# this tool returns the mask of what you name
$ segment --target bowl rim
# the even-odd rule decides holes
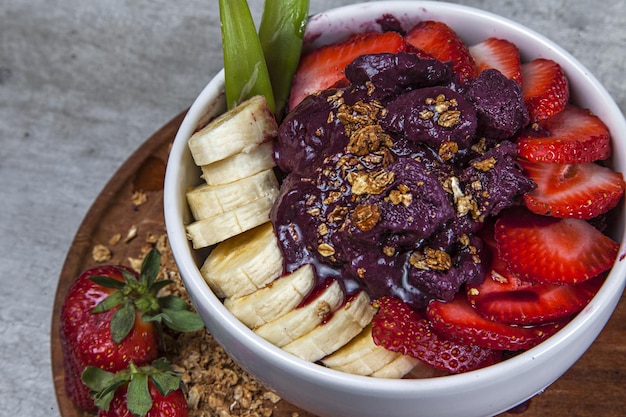
[[[330,377],[334,384],[354,388],[375,390],[391,397],[400,392],[421,392],[425,393],[455,386],[462,386],[480,379],[496,378],[503,373],[513,372],[531,361],[550,354],[562,343],[575,338],[580,331],[593,331],[599,333],[605,324],[596,322],[602,312],[613,312],[619,300],[619,296],[612,302],[604,302],[613,295],[623,293],[626,282],[626,266],[623,261],[626,237],[623,232],[618,257],[600,290],[582,311],[555,334],[538,345],[518,355],[488,367],[464,373],[424,379],[376,379],[375,388],[371,387],[373,378],[336,371],[298,358],[277,347],[254,333],[230,313],[205,283],[191,254],[184,230],[182,205],[178,201],[175,205],[170,198],[181,194],[178,188],[179,166],[168,162],[165,179],[164,194],[165,221],[173,253],[195,306],[210,306],[217,319],[225,321],[230,326],[233,337],[240,337],[256,346],[258,354],[275,363],[279,361],[296,373],[327,382]],[[607,91],[591,73],[567,51],[539,33],[505,17],[468,6],[430,1],[375,1],[337,7],[312,16],[310,21],[323,27],[328,16],[351,13],[356,8],[368,8],[405,9],[416,15],[420,9],[435,9],[440,12],[451,11],[473,15],[505,26],[519,35],[539,43],[548,48],[566,70],[579,72],[587,81],[586,89],[591,89],[605,101],[605,114],[622,114],[617,105]],[[224,73],[222,69],[205,87],[191,106],[176,135],[170,156],[171,161],[180,160],[182,152],[186,150],[186,141],[199,119],[207,112],[210,98],[219,97],[223,85]],[[616,122],[626,133],[626,123],[623,119]],[[323,38],[316,36],[314,42],[322,42]],[[623,207],[620,214],[624,217]],[[617,136],[612,129],[613,137]]]

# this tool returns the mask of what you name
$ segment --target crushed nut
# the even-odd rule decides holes
[[[112,258],[112,253],[109,248],[104,245],[100,244],[98,244],[93,247],[92,252],[92,257],[94,261],[101,263],[110,261]]]
[[[410,193],[410,189],[404,184],[400,184],[397,189],[391,190],[388,196],[384,200],[390,202],[394,205],[397,205],[401,204],[407,207],[412,203],[413,199],[413,195]]]
[[[411,265],[418,269],[425,270],[447,271],[451,268],[452,264],[451,258],[449,254],[442,250],[434,249],[426,246],[422,252],[413,252],[409,259]]]
[[[390,246],[384,246],[382,251],[383,251],[384,254],[390,257],[394,256],[396,251],[396,250],[394,247]]]
[[[129,229],[125,238],[124,239],[124,243],[128,243],[129,242],[137,236],[137,230],[138,230],[136,225],[132,225],[130,229]]]
[[[337,206],[327,215],[327,221],[333,223],[338,223],[342,222],[345,218],[349,211],[347,207]]]
[[[136,207],[138,207],[146,203],[148,199],[148,197],[146,193],[142,191],[134,191],[131,198],[132,204]]]
[[[439,126],[447,128],[451,128],[455,126],[460,123],[461,119],[461,112],[457,110],[447,110],[439,115],[437,122]]]
[[[483,137],[477,142],[471,146],[471,150],[481,155],[482,155],[487,152],[486,138]]]
[[[472,167],[480,171],[485,172],[489,171],[490,170],[495,167],[496,163],[496,161],[495,157],[491,157],[480,161],[475,161],[471,163]]]
[[[317,249],[318,253],[324,257],[330,257],[334,255],[335,253],[335,249],[330,245],[326,243],[323,243],[319,245]]]
[[[447,161],[453,158],[456,153],[458,152],[459,148],[457,143],[452,141],[445,141],[440,147],[438,151],[439,156],[443,159],[441,160]]]
[[[116,233],[108,240],[109,245],[114,246],[118,244],[121,241],[122,237],[121,233]]]
[[[322,302],[318,302],[316,306],[315,311],[316,316],[320,318],[321,319],[325,317],[331,312],[331,308],[327,301],[320,301]]]
[[[348,173],[347,178],[348,181],[352,187],[352,194],[357,195],[363,195],[367,194],[374,195],[382,193],[395,179],[395,173],[392,171],[380,170],[376,172],[365,172],[361,171]]]
[[[380,209],[377,205],[371,204],[358,204],[352,212],[351,219],[357,228],[364,232],[366,232],[374,228],[375,225],[380,221],[381,217]]]
[[[389,147],[393,145],[393,144],[389,135],[385,133],[380,125],[367,125],[369,126],[362,127],[357,130],[350,136],[350,140],[347,147],[348,152],[358,156],[364,156],[368,154],[379,150],[382,146]]]
[[[428,109],[424,109],[419,112],[419,117],[423,120],[428,120],[432,119],[435,115],[436,114],[432,111]]]

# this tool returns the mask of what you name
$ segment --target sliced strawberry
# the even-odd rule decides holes
[[[482,42],[469,47],[469,51],[475,62],[475,70],[477,75],[487,69],[495,69],[501,72],[504,76],[517,82],[522,85],[521,63],[519,50],[515,44],[507,40],[491,37]]]
[[[462,344],[477,345],[487,349],[504,350],[524,350],[533,347],[553,334],[562,327],[562,323],[554,323],[535,326],[518,326],[489,320],[480,315],[471,305],[464,294],[458,292],[454,299],[448,302],[432,301],[427,308],[427,315],[431,322],[434,330],[444,336]]]
[[[517,142],[520,156],[534,162],[571,163],[585,163],[608,158],[611,153],[611,142],[609,130],[603,122],[589,111],[569,104],[564,110],[526,130]]]
[[[559,219],[535,214],[521,208],[502,213],[495,226],[495,236],[499,257],[506,263],[508,271],[524,280],[540,283],[571,284],[585,281],[602,273],[612,267],[620,245],[582,219]]]
[[[361,34],[354,35],[344,41],[323,46],[310,52],[302,57],[292,83],[289,104],[291,110],[308,95],[333,87],[348,84],[344,74],[345,67],[360,55],[388,52],[393,53],[405,50],[406,43],[403,37],[397,32],[368,32]]]
[[[442,22],[434,21],[422,21],[415,25],[405,36],[408,43],[443,62],[451,61],[452,65],[453,71],[459,75],[460,79],[464,82],[475,76],[474,65],[474,60],[469,51],[467,46],[449,26]]]
[[[522,76],[522,84],[525,100],[532,122],[546,119],[556,114],[564,109],[569,100],[569,84],[564,72],[558,63],[547,59],[539,58],[521,65]]]
[[[604,276],[600,275],[596,277],[578,284],[565,285],[551,284],[535,284],[522,280],[515,276],[506,272],[501,273],[493,268],[480,286],[469,286],[467,290],[468,299],[480,315],[490,320],[512,324],[525,325],[539,324],[552,322],[567,318],[583,309],[597,292],[604,281]]]
[[[462,345],[439,336],[432,331],[431,323],[424,317],[401,300],[391,297],[383,297],[376,301],[380,308],[372,322],[372,334],[375,343],[389,350],[412,356],[434,367],[454,373],[466,372],[496,363],[501,359],[502,352],[473,345]]]
[[[580,311],[588,303],[598,290],[604,281],[603,274],[579,284],[566,285],[550,284],[537,284],[523,280],[507,271],[506,264],[498,258],[494,240],[486,239],[485,243],[492,253],[492,261],[490,270],[481,284],[467,286],[467,298],[471,305],[475,307],[478,313],[489,320],[521,325],[531,325],[551,322],[564,319]]]
[[[528,177],[538,185],[535,189],[524,195],[524,201],[527,208],[534,213],[561,218],[572,218],[591,219],[607,212],[616,206],[624,195],[625,184],[622,174],[595,163],[575,164],[561,164],[532,162],[521,160],[519,162]]]

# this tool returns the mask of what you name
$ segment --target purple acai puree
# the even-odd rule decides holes
[[[290,272],[307,263],[314,266],[320,282],[330,278],[339,279],[348,293],[364,288],[374,299],[386,295],[397,296],[420,310],[432,299],[451,300],[464,283],[480,283],[484,278],[488,262],[482,260],[482,241],[477,235],[486,220],[519,201],[521,195],[534,187],[534,183],[524,176],[516,161],[516,145],[510,141],[529,120],[519,85],[494,71],[486,71],[463,86],[457,83],[448,64],[404,52],[396,54],[363,55],[346,67],[345,74],[351,84],[345,88],[328,90],[308,97],[289,114],[280,126],[275,153],[276,164],[285,174],[280,193],[270,215],[284,255],[286,272]]]

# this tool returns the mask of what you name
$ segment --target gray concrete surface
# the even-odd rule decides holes
[[[74,235],[87,210],[112,174],[143,141],[170,119],[189,106],[206,82],[221,68],[221,50],[217,0],[191,0],[176,2],[161,0],[0,0],[0,275],[2,282],[0,290],[0,416],[59,416],[52,384],[49,347],[50,318],[59,271]],[[515,0],[465,0],[457,2],[482,8],[513,19],[556,41],[586,65],[611,93],[622,110],[626,110],[626,25],[626,2],[622,0],[589,1]],[[353,3],[347,0],[311,0],[313,13],[332,6]],[[259,19],[263,0],[249,0],[254,16]]]

